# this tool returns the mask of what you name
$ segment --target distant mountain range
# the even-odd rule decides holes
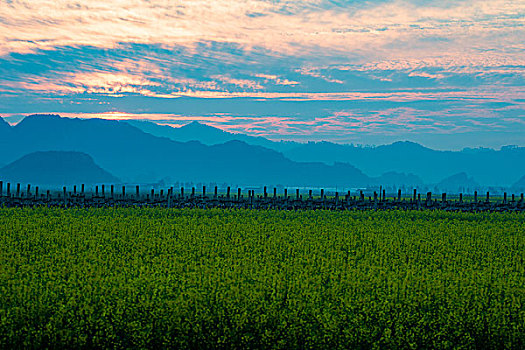
[[[300,145],[299,143],[293,142],[275,142],[262,137],[255,137],[238,133],[230,133],[214,127],[194,121],[187,124],[181,127],[175,127],[164,125],[160,125],[152,122],[142,121],[126,120],[127,123],[155,136],[166,137],[175,141],[183,142],[194,141],[198,141],[205,145],[213,145],[225,143],[231,141],[242,141],[248,144],[269,148],[277,151],[282,152]]]
[[[62,118],[56,115],[33,115],[27,117],[17,125],[6,130],[0,137],[8,146],[9,152],[0,152],[0,162],[9,163],[27,154],[38,151],[75,151],[89,154],[100,166],[126,182],[156,182],[160,180],[174,181],[213,182],[236,184],[263,185],[278,184],[300,186],[365,186],[373,180],[351,165],[347,164],[328,165],[321,163],[291,161],[278,152],[258,146],[249,145],[241,141],[230,141],[223,144],[208,146],[196,141],[188,142],[178,142],[146,133],[124,122],[96,119],[84,120],[80,119]]]
[[[500,150],[495,150],[483,148],[477,149],[465,149],[461,151],[443,151],[433,150],[412,142],[402,141],[391,144],[374,147],[365,147],[353,145],[344,145],[327,142],[310,142],[306,143],[288,142],[274,142],[264,138],[231,133],[197,122],[193,122],[181,127],[161,126],[151,122],[131,121],[130,123],[144,131],[160,136],[167,137],[175,141],[185,141],[196,140],[209,145],[235,140],[241,140],[252,145],[258,145],[278,151],[291,160],[298,162],[319,162],[330,164],[338,162],[351,164],[371,176],[394,183],[409,181],[419,182],[416,178],[406,176],[400,178],[394,174],[412,174],[425,183],[437,184],[443,179],[458,173],[466,173],[484,186],[509,186],[525,173],[525,147],[504,147]]]
[[[524,176],[520,178],[517,182],[513,184],[512,189],[516,191],[525,191],[525,174]]]
[[[7,181],[38,184],[55,186],[77,184],[116,183],[121,181],[95,164],[92,158],[88,154],[77,152],[49,151],[47,152],[37,152],[28,154],[0,169],[0,179]]]
[[[443,191],[448,192],[452,192],[456,193],[461,192],[466,193],[470,192],[471,193],[478,189],[482,188],[473,178],[468,176],[466,173],[462,172],[451,176],[444,179],[439,182],[436,187]]]
[[[525,147],[507,147],[498,151],[485,149],[467,149],[459,152],[433,150],[412,142],[401,142],[375,147],[363,147],[322,142],[312,142],[305,144],[293,142],[275,142],[259,137],[229,133],[213,127],[195,122],[179,128],[158,125],[150,122],[65,118],[55,115],[31,115],[12,127],[0,118],[0,150],[0,164],[7,164],[33,152],[44,151],[71,151],[85,153],[92,157],[95,163],[125,182],[151,183],[161,181],[212,182],[245,185],[317,186],[342,188],[375,186],[432,188],[439,189],[485,187],[489,186],[509,187],[525,174]]]
[[[10,130],[11,127],[10,126],[3,118],[0,118],[0,132],[4,131],[5,133],[5,130]]]
[[[0,118],[0,157],[2,153],[8,152],[10,148],[10,146],[12,130],[11,126],[2,118]],[[2,160],[0,159],[0,165],[3,164]]]
[[[471,176],[483,186],[509,186],[525,173],[525,147],[505,147],[498,151],[489,149],[467,149],[460,151],[441,151],[433,150],[412,142],[396,142],[392,144],[375,147],[359,147],[347,145],[340,145],[327,142],[320,143],[308,143],[284,153],[287,157],[296,161],[318,161],[323,158],[326,162],[337,161],[351,163],[369,175],[376,176],[387,171],[392,171],[412,173],[418,176],[426,183],[437,183],[446,177],[462,172]]]

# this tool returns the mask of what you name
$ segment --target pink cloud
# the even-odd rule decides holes
[[[342,84],[344,84],[344,82],[340,80],[334,79],[331,78],[325,75],[321,74],[318,68],[314,68],[304,67],[295,71],[303,75],[308,76],[319,78],[331,83]]]
[[[365,100],[403,102],[422,100],[435,100],[450,99],[478,101],[481,96],[486,100],[491,100],[503,102],[513,102],[520,99],[525,99],[525,88],[518,86],[482,86],[459,90],[443,89],[419,89],[411,91],[392,91],[370,92],[359,91],[333,92],[276,92],[260,91],[265,88],[260,83],[253,80],[233,78],[227,75],[212,76],[212,81],[199,81],[191,78],[173,77],[163,70],[155,66],[151,66],[143,70],[129,68],[130,62],[118,62],[119,71],[97,70],[74,72],[62,72],[53,78],[27,74],[21,77],[16,81],[7,81],[3,83],[2,89],[7,92],[21,92],[52,93],[60,95],[71,94],[98,94],[114,96],[120,96],[131,93],[146,96],[162,98],[194,97],[199,98],[244,98],[263,99],[336,101]],[[234,85],[244,91],[229,91],[228,86],[223,85]],[[414,73],[414,75],[435,77],[422,73]],[[270,79],[274,76],[259,76],[258,78]]]
[[[336,53],[341,57],[364,57],[368,60],[384,60],[409,58],[422,59],[433,58],[439,61],[462,56],[478,61],[504,54],[512,58],[522,57],[523,31],[516,29],[523,25],[525,3],[502,0],[471,0],[437,6],[432,4],[422,5],[399,0],[368,6],[350,6],[324,10],[316,0],[296,2],[292,1],[279,2],[252,0],[189,0],[182,2],[131,0],[115,0],[110,2],[98,0],[73,4],[66,0],[33,0],[29,2],[22,1],[0,2],[0,56],[15,52],[24,53],[67,46],[92,46],[102,48],[115,48],[124,43],[160,44],[164,47],[184,46],[191,50],[200,43],[215,42],[237,44],[246,50],[261,47],[276,53],[315,57]],[[420,40],[435,37],[449,38],[446,42]],[[507,53],[508,48],[519,48]],[[288,11],[280,11],[284,6]]]
[[[253,76],[263,79],[265,79],[266,82],[271,81],[278,85],[290,86],[299,85],[300,83],[296,81],[292,81],[287,79],[284,79],[279,76],[275,75],[263,74],[256,74]]]
[[[128,93],[134,93],[146,96],[169,97],[174,96],[157,94],[149,89],[161,86],[159,82],[152,81],[139,75],[133,75],[117,72],[93,71],[91,72],[77,72],[73,73],[67,72],[61,73],[58,78],[54,78],[31,75],[27,75],[20,77],[19,81],[13,82],[5,82],[4,86],[14,92],[22,90],[41,93],[52,93],[60,95],[69,94],[81,94],[85,93],[118,96]]]
[[[408,74],[409,77],[420,77],[432,79],[442,79],[446,76],[443,74],[437,74],[425,72],[415,72],[413,71]]]
[[[427,91],[423,89],[416,91],[396,91],[374,92],[297,92],[236,92],[214,91],[191,91],[176,93],[173,95],[204,98],[235,98],[244,97],[264,99],[305,100],[343,101],[346,100],[367,100],[405,102],[423,100],[431,100],[456,99],[478,101],[481,96],[487,100],[494,100],[510,102],[525,97],[525,89],[520,87],[504,87],[497,89],[490,87],[481,87],[461,91],[437,90],[431,90]]]
[[[244,79],[240,79],[232,78],[228,75],[214,75],[216,76],[211,76],[211,78],[219,81],[225,84],[235,85],[236,86],[244,89],[259,90],[263,89],[263,86],[256,82],[251,80]]]

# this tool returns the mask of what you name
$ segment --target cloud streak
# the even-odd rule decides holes
[[[129,0],[72,2],[64,0],[0,1],[0,112],[16,114],[34,110],[40,112],[125,113],[137,117],[147,114],[171,123],[177,119],[165,111],[185,107],[177,118],[213,118],[208,121],[225,129],[272,137],[350,140],[345,135],[426,135],[491,132],[503,139],[511,133],[523,131],[525,91],[525,2],[500,0],[419,1],[410,0],[351,1],[189,0],[177,2],[164,0]]]
[[[347,55],[352,58],[361,57],[377,57],[383,59],[406,56],[408,48],[411,57],[429,57],[429,51],[442,52],[444,57],[454,57],[459,53],[468,54],[474,61],[493,54],[479,51],[488,48],[518,57],[521,52],[507,53],[509,47],[523,51],[524,46],[519,39],[524,22],[525,6],[522,2],[471,0],[445,3],[443,7],[431,3],[424,5],[403,1],[357,4],[350,6],[326,6],[324,1],[278,2],[250,0],[245,1],[225,0],[190,0],[182,2],[131,0],[117,0],[109,2],[98,0],[73,4],[65,0],[35,0],[30,2],[14,0],[0,2],[0,54],[23,53],[67,47],[90,46],[112,49],[124,43],[160,44],[166,47],[182,46],[192,49],[199,43],[213,42],[237,44],[247,50],[259,47],[278,54],[317,55],[322,51]],[[448,38],[444,42],[435,38]]]
[[[165,91],[165,84],[147,78],[141,75],[101,72],[63,73],[59,78],[48,78],[36,76],[24,76],[22,81],[4,83],[4,91],[16,92],[42,92],[58,94],[100,94],[114,96],[121,96],[125,94],[136,94],[146,96],[167,98],[188,97],[214,99],[238,98],[325,101],[378,100],[400,102],[407,102],[425,100],[479,100],[481,95],[484,100],[493,100],[501,102],[512,102],[517,99],[525,99],[525,88],[518,86],[510,87],[506,86],[498,89],[491,87],[481,87],[465,89],[436,88],[428,89],[417,89],[410,91],[389,91],[373,92],[351,91],[329,92],[271,92],[263,91],[263,86],[253,80],[237,79],[226,76],[212,76],[213,81],[201,82],[191,79],[168,79],[176,91],[162,92],[153,91],[158,87],[162,87]],[[436,76],[424,73],[415,74],[410,72],[409,76],[422,76],[436,80]],[[226,88],[231,85],[239,87],[242,91],[219,90],[219,87]]]

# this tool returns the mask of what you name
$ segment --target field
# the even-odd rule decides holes
[[[525,348],[525,213],[451,213],[439,211],[301,211],[135,208],[63,209],[59,208],[0,208],[0,348],[279,348],[283,349],[306,348]]]

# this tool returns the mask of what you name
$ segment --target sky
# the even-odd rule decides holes
[[[500,147],[504,145],[525,145],[525,1],[439,0],[374,1],[314,0],[301,1],[233,0],[96,0],[79,2],[59,0],[0,0],[0,116],[14,124],[24,115],[35,113],[57,113],[69,117],[149,120],[168,125],[178,126],[196,120],[230,131],[266,137],[273,140],[317,141],[324,140],[341,143],[382,144],[409,139],[437,149],[461,149],[465,147]]]

